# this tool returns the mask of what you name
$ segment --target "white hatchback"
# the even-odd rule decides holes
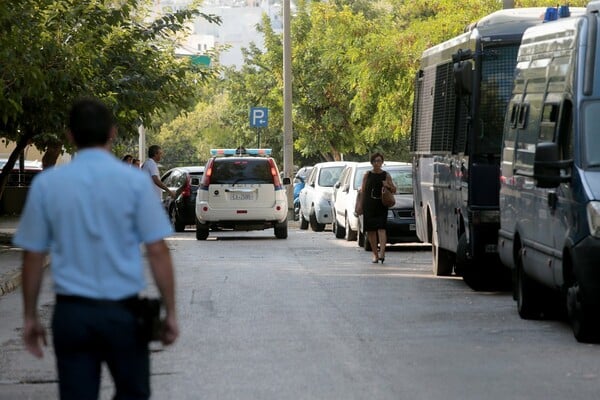
[[[289,178],[284,178],[282,182],[275,160],[271,157],[251,156],[255,154],[270,155],[270,149],[221,149],[211,151],[214,156],[207,162],[202,181],[198,190],[196,201],[196,238],[203,241],[208,237],[210,229],[230,229],[244,231],[273,228],[276,237],[282,239],[287,238],[288,232],[287,220],[288,206],[286,190],[283,185],[289,183]]]

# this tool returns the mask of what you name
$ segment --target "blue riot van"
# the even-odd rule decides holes
[[[600,54],[599,20],[600,1],[593,1],[581,12],[562,7],[549,13],[549,21],[526,30],[518,53],[512,95],[508,105],[504,124],[501,165],[500,212],[498,251],[501,261],[512,270],[514,294],[519,315],[525,319],[536,319],[558,310],[566,310],[576,338],[580,342],[595,341],[600,338]]]

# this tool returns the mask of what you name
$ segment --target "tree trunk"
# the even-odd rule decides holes
[[[15,165],[17,160],[34,135],[33,131],[28,128],[18,141],[15,148],[9,157],[6,163],[0,172],[0,199],[2,198],[8,179],[9,175],[13,169]]]

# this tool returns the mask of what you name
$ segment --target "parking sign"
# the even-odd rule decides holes
[[[250,111],[250,127],[268,127],[268,108],[264,107],[252,107]]]

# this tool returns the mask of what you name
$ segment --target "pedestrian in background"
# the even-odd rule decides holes
[[[127,164],[132,164],[133,159],[132,155],[128,154],[127,153],[124,157],[123,155],[122,161],[126,163]]]
[[[179,335],[175,309],[174,274],[169,250],[164,240],[171,232],[170,224],[160,203],[152,193],[153,188],[146,175],[126,165],[110,153],[110,144],[116,133],[111,111],[97,99],[84,99],[75,103],[70,111],[68,136],[79,150],[72,162],[40,173],[33,182],[13,242],[24,249],[22,278],[24,307],[24,340],[27,350],[38,358],[43,356],[42,345],[46,345],[46,333],[37,313],[37,303],[43,276],[43,267],[46,256],[50,251],[56,302],[52,319],[52,334],[58,372],[60,399],[98,399],[101,377],[101,364],[105,362],[115,382],[115,399],[148,399],[150,395],[149,343],[144,337],[134,310],[138,295],[146,286],[140,243],[144,243],[152,274],[165,304],[166,318],[162,338],[164,344],[172,344]]]
[[[141,168],[140,161],[139,159],[135,158],[132,161],[132,166],[136,168]]]
[[[162,159],[163,152],[160,146],[156,145],[151,145],[148,150],[148,158],[142,166],[142,170],[146,171],[152,179],[155,192],[159,199],[162,199],[162,191],[168,192],[171,197],[176,198],[176,193],[170,190],[160,179],[159,171],[157,163]]]
[[[384,187],[392,193],[396,193],[396,188],[390,175],[382,169],[384,158],[381,153],[374,153],[370,158],[372,169],[364,174],[361,189],[363,220],[364,229],[367,233],[367,238],[371,246],[372,252],[372,263],[384,262],[387,239],[386,229],[388,209],[381,201],[382,191]],[[378,245],[380,248],[378,253]]]

